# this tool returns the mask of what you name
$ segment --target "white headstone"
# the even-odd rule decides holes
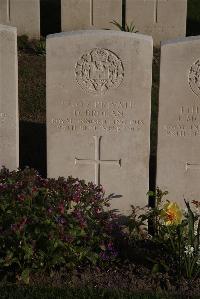
[[[184,204],[183,198],[191,200],[200,200],[200,108],[200,37],[189,37],[163,43],[161,49],[161,60],[159,112],[158,127],[158,143],[157,178],[157,184],[161,189],[165,189],[169,191],[171,200],[178,201]]]
[[[51,35],[47,39],[47,154],[48,176],[53,177],[72,175],[104,186],[107,194],[114,193],[123,196],[112,201],[112,208],[118,209],[123,213],[130,211],[130,204],[147,205],[147,200],[149,164],[151,82],[152,68],[152,55],[153,47],[152,38],[143,35],[114,31],[90,30]]]
[[[104,29],[117,28],[110,23],[114,20],[121,24],[122,20],[122,0],[100,0],[102,1],[96,0],[61,0],[61,13],[62,27],[62,31],[66,31],[86,29],[92,28],[99,29]]]
[[[40,38],[40,0],[1,0],[0,3],[0,23],[8,25],[17,27],[17,31],[18,35],[26,35],[30,38]]]
[[[0,166],[5,166],[11,170],[16,169],[19,165],[19,148],[18,109],[18,78],[17,55],[17,35],[16,28],[0,25],[0,141]]]
[[[132,21],[139,33],[144,33],[153,36],[154,41],[154,45],[160,45],[160,41],[180,37],[184,37],[186,33],[187,2],[187,0],[126,0],[126,21],[129,25]]]

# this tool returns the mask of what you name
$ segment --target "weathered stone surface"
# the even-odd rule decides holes
[[[54,177],[71,175],[77,177],[103,185],[107,194],[114,193],[123,197],[112,200],[112,208],[116,208],[126,214],[130,209],[130,204],[141,205],[147,204],[146,192],[148,191],[150,118],[152,55],[152,37],[136,34],[113,31],[90,30],[50,35],[47,39],[47,154],[48,176]]]
[[[109,23],[114,20],[121,24],[122,22],[122,0],[100,0],[102,1],[97,0],[93,0],[93,8],[94,10],[93,15],[94,13],[93,20],[93,25],[98,28],[103,29],[107,29],[107,28],[112,29],[116,29],[118,28],[113,25]]]
[[[89,27],[92,21],[91,18],[90,0],[75,0],[77,1],[71,0],[61,0],[61,15],[62,31],[67,31],[90,28]]]
[[[161,189],[166,189],[170,192],[169,197],[171,200],[178,201],[182,203],[184,198],[191,200],[199,200],[200,196],[200,101],[200,52],[199,54],[200,41],[200,37],[189,37],[169,42],[163,43],[161,50],[161,62],[159,112],[158,127],[158,143],[157,178],[157,184]]]
[[[40,38],[40,0],[1,0],[0,3],[0,23],[8,25],[17,27],[17,31],[18,35],[26,35],[30,37],[31,38]]]
[[[16,169],[19,165],[19,151],[18,136],[19,132],[18,125],[18,80],[17,57],[17,35],[16,28],[0,25],[0,141],[1,139],[0,148],[0,166],[5,166],[11,170]]]
[[[186,27],[187,5],[187,0],[126,0],[126,21],[129,25],[132,21],[139,33],[144,33],[153,36],[154,41],[154,45],[159,45],[160,41],[180,37],[184,37],[186,33]]]
[[[111,29],[113,28],[118,29],[113,25],[109,23],[114,20],[121,24],[122,20],[122,0],[100,0],[102,1],[96,0],[61,0],[61,11],[62,27],[62,31],[78,30],[95,28],[96,29]]]

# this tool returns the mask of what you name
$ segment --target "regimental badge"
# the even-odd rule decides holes
[[[194,93],[198,96],[200,96],[200,59],[199,59],[194,63],[193,63],[191,67],[189,72],[188,79],[189,85],[191,89],[193,92]]]
[[[83,55],[78,61],[75,67],[75,73],[76,79],[80,87],[87,92],[93,93],[99,95],[103,95],[108,91],[115,88],[119,87],[119,86],[123,80],[124,76],[124,68],[122,62],[116,54],[109,50],[100,48],[96,48]]]

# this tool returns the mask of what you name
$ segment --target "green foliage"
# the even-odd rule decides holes
[[[18,37],[18,48],[21,52],[22,51],[37,55],[38,56],[45,56],[46,54],[46,43],[45,39],[41,38],[40,40],[29,40],[28,36],[24,35]]]
[[[115,259],[116,253],[113,243],[112,236],[112,222],[114,214],[105,210],[109,205],[109,200],[104,197],[104,193],[101,186],[96,186],[92,183],[87,184],[83,181],[69,177],[66,181],[64,178],[52,179],[44,179],[40,177],[36,171],[27,168],[23,171],[16,171],[10,172],[4,168],[0,172],[0,257],[1,279],[7,277],[7,279],[20,280],[28,284],[31,272],[36,271],[45,271],[49,272],[60,267],[65,267],[69,269],[73,269],[81,265],[98,263],[103,264]]]
[[[155,193],[149,192],[149,196],[154,196],[155,202],[155,206],[150,212],[143,215],[143,219],[153,220],[155,232],[151,239],[163,248],[172,261],[172,266],[174,266],[179,277],[182,275],[189,279],[197,277],[200,272],[200,245],[199,241],[200,231],[200,215],[199,210],[200,206],[200,202],[196,201],[191,202],[196,210],[192,209],[190,203],[185,200],[186,208],[184,213],[179,210],[178,205],[169,201],[163,202],[163,197],[167,195],[167,191],[162,192],[158,187]],[[162,268],[167,270],[161,259],[156,261],[149,258],[154,263],[153,272],[158,271]],[[182,219],[180,219],[180,213],[182,213]],[[178,222],[174,221],[178,219]]]
[[[18,37],[17,41],[18,43],[18,49],[22,51],[24,51],[28,49],[29,47],[29,40],[28,36],[24,35],[23,35],[19,37]]]
[[[146,218],[146,213],[148,208],[141,208],[138,206],[131,205],[131,209],[132,211],[131,213],[127,218],[126,226],[125,231],[128,237],[129,241],[133,240],[132,239],[136,240],[145,239],[148,237],[148,231],[147,226],[145,222]]]
[[[137,31],[134,24],[133,23],[132,21],[130,25],[129,26],[126,22],[125,26],[123,26],[119,23],[117,21],[113,20],[114,21],[109,22],[114,25],[119,29],[122,31],[134,33],[135,33],[139,32]]]
[[[44,39],[40,39],[42,40],[36,41],[33,45],[33,50],[34,50],[36,55],[41,56],[45,56],[46,54],[46,41]]]

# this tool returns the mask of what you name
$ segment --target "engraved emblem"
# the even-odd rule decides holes
[[[108,90],[119,87],[119,86],[123,80],[124,76],[124,70],[123,65],[120,59],[114,53],[109,50],[98,48],[96,48],[83,55],[78,61],[75,67],[75,73],[76,79],[81,88],[88,92],[95,93],[93,94],[101,95],[105,94]]]
[[[199,59],[194,63],[193,63],[190,69],[188,79],[189,85],[191,89],[193,92],[194,93],[198,96],[200,96],[200,59]]]

